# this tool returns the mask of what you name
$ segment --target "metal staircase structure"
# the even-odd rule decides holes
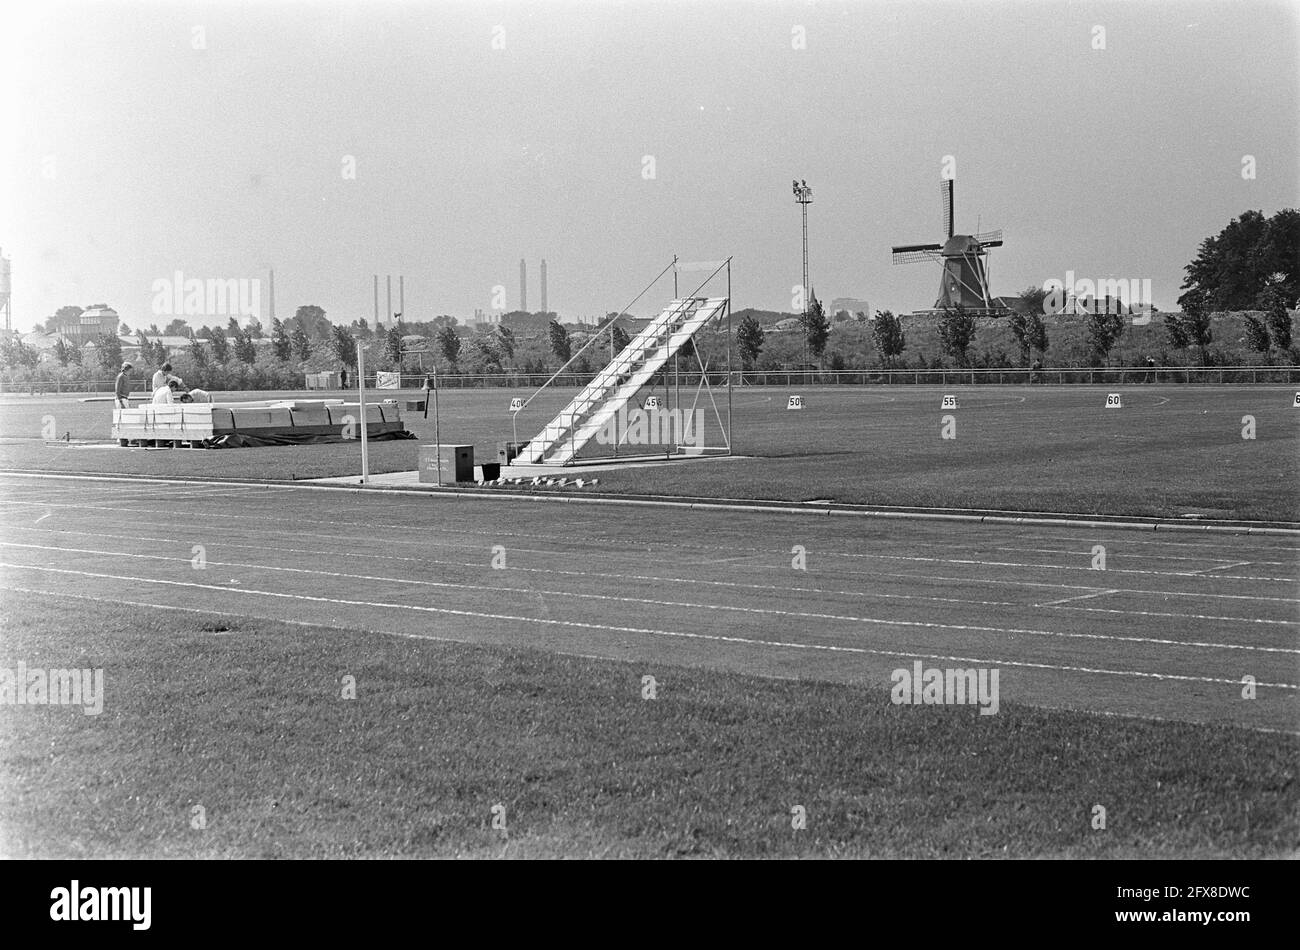
[[[579,452],[609,424],[666,365],[699,330],[728,309],[729,297],[686,297],[674,300],[616,355],[605,368],[568,403],[520,453],[518,461],[525,464],[562,466],[575,462]]]

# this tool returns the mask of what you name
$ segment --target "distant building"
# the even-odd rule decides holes
[[[189,337],[171,335],[151,334],[145,333],[145,338],[149,343],[155,346],[160,344],[171,353],[176,353],[189,346],[192,341]],[[139,336],[133,335],[131,336],[119,336],[124,358],[140,358]]]
[[[82,312],[77,323],[63,327],[63,335],[76,345],[82,346],[102,335],[116,335],[120,321],[120,315],[110,307],[92,307]]]
[[[860,313],[864,314],[869,320],[873,314],[868,301],[864,299],[846,298],[835,298],[831,302],[827,312],[834,320],[841,312],[845,312],[851,317],[855,317]]]
[[[72,339],[65,334],[51,333],[38,330],[25,334],[15,334],[21,343],[27,348],[36,352],[41,362],[47,362],[55,359],[55,350],[60,339],[67,345],[72,344]]]

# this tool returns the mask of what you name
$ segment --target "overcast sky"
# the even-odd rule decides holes
[[[539,308],[538,261],[548,260],[550,308],[572,319],[623,306],[676,254],[689,261],[734,256],[734,306],[792,310],[791,288],[801,280],[799,215],[790,179],[805,178],[816,194],[810,213],[811,281],[822,300],[851,295],[900,312],[932,305],[940,276],[935,264],[889,265],[891,244],[943,240],[937,188],[945,155],[955,157],[957,232],[1003,228],[1006,244],[991,256],[992,292],[1006,295],[1056,276],[1151,278],[1156,306],[1170,308],[1196,245],[1243,211],[1300,205],[1300,22],[1295,4],[1162,2],[762,3],[27,3],[27,13],[9,8],[1,40],[7,102],[0,142],[0,249],[12,259],[14,324],[26,329],[64,304],[108,301],[132,327],[153,322],[153,282],[161,278],[259,278],[275,266],[277,315],[314,302],[338,322],[373,316],[371,274],[405,275],[409,319],[491,308],[494,287],[504,286],[507,310],[518,306],[518,259],[529,259],[529,307]],[[656,309],[671,295],[671,283],[649,299]],[[1254,156],[1255,178],[1242,177],[1246,155]]]

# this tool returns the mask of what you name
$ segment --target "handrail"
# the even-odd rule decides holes
[[[603,332],[596,333],[553,374],[548,380],[523,402],[521,409],[526,408],[533,398],[544,389],[584,352],[589,347],[603,336]],[[639,300],[646,293],[672,268],[676,265],[677,261],[675,256],[673,261],[668,264],[632,301],[619,310],[616,316],[610,320],[608,326],[612,340],[612,329],[618,318]]]

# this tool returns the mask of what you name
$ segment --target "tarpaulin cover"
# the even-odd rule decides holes
[[[360,438],[346,439],[336,427],[299,427],[274,430],[265,429],[254,432],[234,432],[224,433],[204,442],[205,447],[216,448],[229,448],[328,443],[356,441]],[[378,426],[373,426],[367,433],[367,441],[387,441],[415,439],[417,435],[403,429],[372,431]]]

